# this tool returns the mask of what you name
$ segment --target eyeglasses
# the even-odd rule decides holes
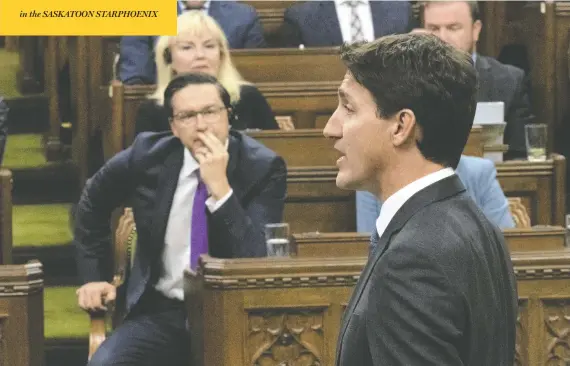
[[[227,109],[224,107],[210,107],[200,111],[187,111],[178,113],[174,115],[171,119],[185,125],[192,125],[198,123],[198,116],[201,115],[204,122],[211,123],[217,122],[220,118],[220,111]]]

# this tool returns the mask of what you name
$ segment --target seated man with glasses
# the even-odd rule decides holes
[[[88,311],[105,310],[105,304],[116,297],[116,288],[109,283],[106,267],[111,260],[109,256],[110,219],[112,211],[122,205],[132,208],[136,225],[138,239],[133,265],[126,283],[126,319],[99,348],[88,365],[158,365],[169,359],[168,365],[187,365],[189,341],[184,304],[183,271],[189,267],[195,270],[199,255],[203,253],[222,258],[261,257],[266,255],[264,227],[267,223],[281,222],[286,194],[286,167],[283,159],[257,141],[230,129],[231,107],[229,94],[214,76],[198,73],[180,75],[169,83],[164,93],[164,106],[169,117],[171,132],[140,133],[132,145],[112,158],[87,182],[78,205],[74,241],[77,248],[79,274],[84,285],[77,291],[79,306]]]

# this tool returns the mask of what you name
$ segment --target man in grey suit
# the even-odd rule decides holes
[[[336,183],[339,188],[372,192],[384,203],[377,221],[368,261],[354,290],[343,317],[337,348],[336,366],[396,365],[417,366],[437,365],[510,366],[514,360],[517,303],[516,282],[509,252],[500,230],[488,220],[468,194],[453,170],[457,165],[471,129],[476,105],[476,71],[469,56],[431,35],[421,34],[404,34],[384,37],[370,43],[342,46],[341,56],[348,69],[339,89],[339,105],[324,129],[325,136],[336,139],[335,147],[340,153]]]
[[[476,50],[476,46],[482,26],[478,5],[476,1],[448,1],[434,2],[430,1],[424,3],[422,7],[424,26],[426,30],[459,49],[471,54],[475,63],[479,79],[479,87],[476,100],[480,102],[493,101],[503,101],[505,105],[505,119],[507,123],[504,134],[504,143],[510,146],[504,156],[506,160],[527,158],[524,126],[533,122],[534,117],[532,113],[529,98],[529,80],[525,76],[524,71],[514,66],[503,64],[493,58],[480,55]]]

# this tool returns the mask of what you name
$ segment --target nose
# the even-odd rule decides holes
[[[342,119],[339,117],[338,108],[329,119],[326,124],[323,131],[324,136],[328,138],[333,138],[340,139],[342,136]]]
[[[208,124],[205,120],[202,114],[201,113],[196,116],[196,129],[199,131],[206,131],[208,128]]]
[[[204,51],[203,47],[199,46],[196,49],[196,56],[199,58],[203,58],[205,54]]]

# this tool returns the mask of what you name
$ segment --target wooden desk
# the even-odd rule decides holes
[[[296,127],[296,131],[264,131],[249,134],[262,141],[268,146],[284,156],[293,153],[297,156],[289,166],[334,165],[336,159],[317,164],[309,163],[310,160],[300,158],[305,147],[299,148],[298,143],[306,143],[311,152],[320,152],[311,158],[328,158],[322,154],[324,148],[330,151],[333,143],[323,141],[322,130],[337,106],[337,89],[340,81],[329,82],[293,82],[261,83],[256,85],[268,100],[276,116],[287,116],[291,117]],[[148,99],[148,95],[154,91],[154,86],[126,86],[115,80],[112,87],[112,97],[106,96],[107,104],[102,104],[99,112],[100,118],[99,122],[103,132],[103,149],[106,160],[129,145],[133,141],[136,114],[140,105]],[[483,156],[484,148],[481,126],[474,126],[468,140],[464,153],[473,156]],[[109,91],[100,89],[101,95]],[[292,141],[283,141],[289,137]],[[292,151],[285,154],[286,149]]]
[[[340,59],[338,46],[329,48],[309,48],[302,50],[293,48],[233,50],[231,52],[232,61],[244,79],[255,84],[266,82],[305,82],[336,81],[339,86],[346,72],[346,68]]]
[[[544,162],[510,161],[497,164],[497,177],[506,197],[520,197],[527,210],[533,225],[554,225],[565,226],[566,168],[565,157],[554,153],[550,159]]]
[[[343,313],[366,259],[361,257],[337,258],[272,258],[221,260],[204,256],[197,277],[186,273],[185,283],[187,296],[194,300],[187,303],[192,342],[189,347],[193,366],[206,366],[278,365],[282,362],[291,362],[296,365],[333,365],[337,339]],[[570,301],[570,252],[566,250],[537,252],[533,251],[511,253],[517,279],[520,315],[517,325],[516,364],[524,366],[553,365],[563,364],[557,356],[567,357],[567,308]]]
[[[297,233],[310,232],[351,232],[356,231],[356,219],[355,192],[339,189],[336,185],[337,170],[326,167],[288,168],[287,189],[287,195],[284,212],[284,221],[289,223],[292,231]]]
[[[44,329],[43,296],[43,274],[40,262],[35,262],[24,265],[0,265],[0,336],[0,365],[13,366],[44,366]]]
[[[369,252],[370,234],[364,234],[353,232],[337,232],[333,233],[297,233],[293,234],[293,245],[297,257],[319,258],[320,257],[367,257]],[[511,252],[544,251],[561,250],[565,250],[565,236],[566,232],[564,227],[536,227],[529,229],[509,229],[503,231],[505,239]]]
[[[285,159],[288,167],[334,167],[341,154],[334,147],[335,140],[325,138],[321,129],[298,129],[290,131],[272,130],[251,132],[247,132],[248,135],[259,141]],[[480,126],[475,126],[470,135],[464,153],[473,156],[483,156],[483,148],[481,130]]]
[[[355,231],[354,195],[349,191],[344,191],[336,188],[337,167],[311,166],[307,167],[289,167],[288,182],[288,198],[285,210],[285,220],[291,224],[294,233],[311,232],[318,230],[322,232],[336,232]],[[497,178],[507,197],[520,197],[529,215],[532,225],[550,225],[565,226],[565,202],[566,198],[565,185],[565,161],[563,156],[553,155],[552,159],[544,163],[522,162],[508,162],[497,165],[498,174]],[[307,159],[313,159],[315,154],[311,152],[311,148],[307,147]],[[294,154],[291,158],[293,162],[298,162],[297,158]],[[326,159],[337,160],[335,156],[330,156]],[[314,159],[324,159],[321,155]]]

